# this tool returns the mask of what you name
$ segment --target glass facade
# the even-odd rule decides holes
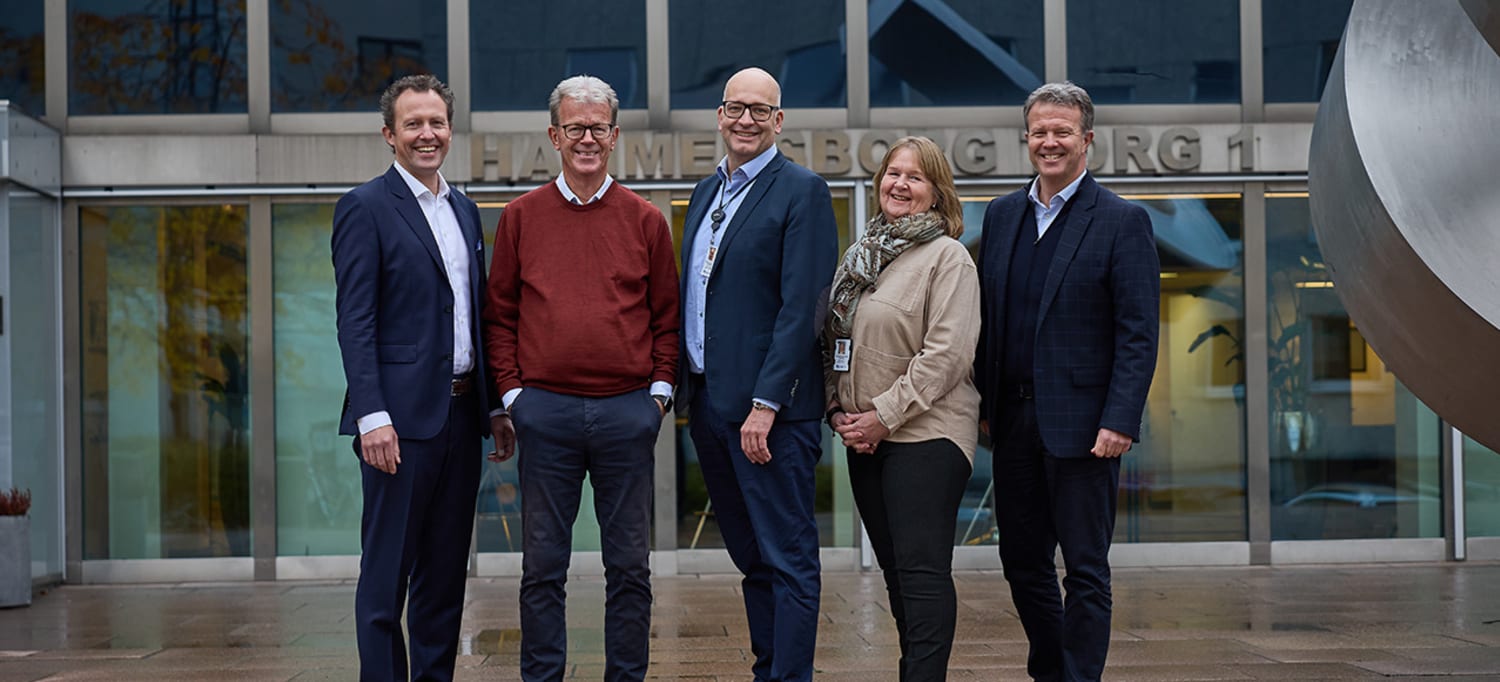
[[[329,250],[334,204],[288,204],[272,206],[274,288],[275,392],[278,555],[287,556],[359,554],[362,495],[359,462],[348,437],[338,435],[340,408],[343,402],[345,381],[336,334],[334,274]]]
[[[9,254],[4,265],[9,280],[0,284],[5,307],[0,316],[5,328],[0,336],[0,367],[8,371],[9,395],[0,396],[0,405],[7,406],[9,415],[0,414],[0,423],[9,428],[10,486],[31,490],[31,553],[33,576],[62,574],[62,491],[60,463],[52,453],[60,452],[61,397],[59,389],[59,315],[61,307],[57,200],[0,182],[0,204],[6,215],[0,217],[0,255]],[[0,375],[0,389],[6,385],[5,377]]]
[[[1067,52],[1068,78],[1087,90],[1096,105],[1115,104],[1183,104],[1234,103],[1240,101],[1239,1],[1235,0],[1198,0],[1187,3],[1165,0],[1124,3],[1108,0],[1069,0],[1067,7]]]
[[[1500,454],[1465,436],[1461,455],[1464,469],[1465,493],[1465,516],[1468,534],[1472,537],[1491,537],[1500,536]]]
[[[447,49],[446,3],[442,0],[420,0],[416,3],[387,0],[323,0],[315,3],[296,0],[270,0],[269,7],[272,112],[378,111],[378,99],[385,87],[400,76],[412,73],[431,73],[447,80]]]
[[[246,32],[245,0],[69,0],[69,114],[246,113]]]
[[[603,79],[616,91],[622,110],[646,107],[646,25],[644,0],[617,2],[574,0],[543,3],[510,1],[470,3],[471,89],[475,110],[546,110],[549,93],[562,78],[586,73]],[[527,27],[568,26],[567,32],[516,30]]]
[[[248,213],[244,205],[201,205],[193,206],[84,206],[79,212],[81,284],[80,293],[83,411],[84,559],[119,559],[250,556],[249,480],[250,476],[249,341],[247,258]]]
[[[669,11],[671,58],[671,106],[676,109],[714,109],[720,104],[726,79],[742,68],[756,66],[765,69],[781,83],[783,108],[845,107],[846,93],[845,3],[832,0],[768,0],[748,11],[743,7],[686,0],[670,0]]]
[[[869,0],[869,72],[870,104],[875,107],[1017,105],[1044,80],[1043,0],[950,0],[945,3],[923,3],[898,0]]]
[[[1319,101],[1339,46],[1343,32],[1354,0],[1322,0],[1318,2],[1306,2],[1302,0],[1262,0],[1264,98],[1269,103]]]
[[[1313,233],[1306,195],[1269,196],[1266,207],[1268,326],[1268,377],[1270,396],[1270,471],[1273,539],[1313,539],[1441,537],[1440,449],[1442,428],[1436,416],[1408,392],[1364,341],[1339,300]]]
[[[45,85],[43,0],[0,0],[0,15],[5,19],[0,25],[0,54],[7,55],[0,63],[0,99],[8,99],[32,115],[41,116],[45,114]]]

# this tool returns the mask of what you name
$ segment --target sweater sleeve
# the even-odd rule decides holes
[[[974,356],[979,332],[979,284],[976,271],[966,252],[960,247],[950,251],[934,271],[928,293],[926,326],[921,349],[916,353],[907,369],[889,389],[873,397],[872,401],[881,423],[894,432],[912,418],[927,411],[934,402],[946,395],[973,371]]]
[[[487,365],[491,373],[490,382],[496,394],[502,395],[512,389],[522,387],[517,358],[518,343],[517,330],[520,289],[520,270],[517,251],[522,208],[513,204],[502,213],[497,227],[483,313],[483,336]]]
[[[647,225],[649,268],[647,297],[650,308],[650,329],[652,337],[652,381],[675,383],[678,365],[680,316],[679,285],[674,246],[670,229],[661,212],[653,207],[648,214]]]

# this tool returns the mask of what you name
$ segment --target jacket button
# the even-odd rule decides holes
[[[446,305],[448,306],[444,306],[443,312],[449,314],[453,313],[453,306],[451,305]]]

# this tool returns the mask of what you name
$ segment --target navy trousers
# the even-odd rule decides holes
[[[451,399],[447,424],[432,440],[399,440],[401,461],[395,474],[386,474],[361,461],[364,502],[361,527],[362,550],[355,606],[361,681],[397,682],[408,679],[407,647],[401,628],[403,605],[407,606],[411,680],[449,681],[453,679],[481,463],[482,425],[475,393]],[[354,449],[359,453],[359,438],[354,439]]]
[[[815,466],[821,455],[821,428],[818,420],[776,421],[767,438],[772,461],[760,466],[747,459],[740,444],[739,429],[744,415],[733,415],[737,421],[728,421],[712,408],[705,389],[694,392],[691,408],[691,432],[717,523],[732,561],[744,576],[742,585],[754,663],[752,668],[756,681],[800,681],[812,679],[821,586],[818,531],[814,514]]]
[[[663,420],[660,407],[645,388],[609,398],[574,397],[527,386],[514,401],[510,410],[517,434],[523,522],[523,572],[520,590],[521,646],[521,675],[527,681],[560,681],[566,673],[567,640],[565,606],[567,574],[572,552],[572,538],[586,473],[592,485],[606,579],[605,640],[605,681],[643,680],[647,671],[652,596],[649,562],[655,440]]]
[[[881,442],[873,453],[865,454],[847,450],[852,493],[886,583],[891,613],[897,624],[901,654],[898,679],[902,682],[928,682],[945,680],[956,628],[956,594],[951,573],[957,513],[972,468],[963,451],[950,439],[938,439],[914,443]]]
[[[1035,680],[1099,680],[1104,668],[1110,640],[1112,602],[1108,554],[1114,528],[1120,465],[1120,458],[1059,458],[1046,452],[1037,424],[1034,400],[1019,400],[997,413],[1010,416],[1010,422],[991,432],[994,437],[993,464],[1000,558],[1017,612],[1030,642],[1028,672]],[[1066,599],[1059,592],[1054,555],[1060,546],[1064,561]]]

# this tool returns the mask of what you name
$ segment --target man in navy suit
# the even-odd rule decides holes
[[[1108,554],[1114,526],[1120,459],[1137,438],[1157,355],[1160,267],[1148,214],[1096,184],[1087,172],[1087,150],[1093,138],[1093,104],[1085,91],[1070,82],[1045,84],[1030,94],[1023,108],[1029,154],[1038,175],[1027,188],[991,202],[984,217],[979,262],[982,286],[982,328],[976,360],[976,381],[982,394],[981,425],[992,437],[999,552],[1016,609],[1029,640],[1028,672],[1037,680],[1099,680],[1110,640],[1111,596]],[[1053,554],[1060,546],[1064,560],[1066,601],[1059,592]]]
[[[403,606],[409,601],[410,671],[412,680],[449,680],[453,678],[474,512],[489,405],[478,323],[484,283],[482,236],[476,204],[448,185],[439,172],[451,140],[452,92],[434,76],[420,75],[397,79],[382,95],[383,136],[396,157],[391,170],[342,196],[335,209],[331,251],[337,286],[338,337],[348,386],[339,433],[354,436],[354,451],[360,456],[364,502],[361,527],[362,551],[355,609],[361,680],[406,680],[407,648],[401,629]],[[512,452],[514,435],[507,422],[497,422],[497,447],[505,457]]]
[[[779,84],[764,70],[750,67],[728,80],[716,119],[727,150],[714,175],[696,185],[686,214],[682,249],[683,379],[679,381],[679,402],[690,409],[692,436],[720,531],[732,560],[741,572],[756,680],[811,680],[820,596],[819,535],[814,515],[815,465],[821,455],[821,418],[826,407],[816,318],[824,303],[837,258],[837,228],[827,184],[819,176],[785,159],[774,145],[783,121]]]

